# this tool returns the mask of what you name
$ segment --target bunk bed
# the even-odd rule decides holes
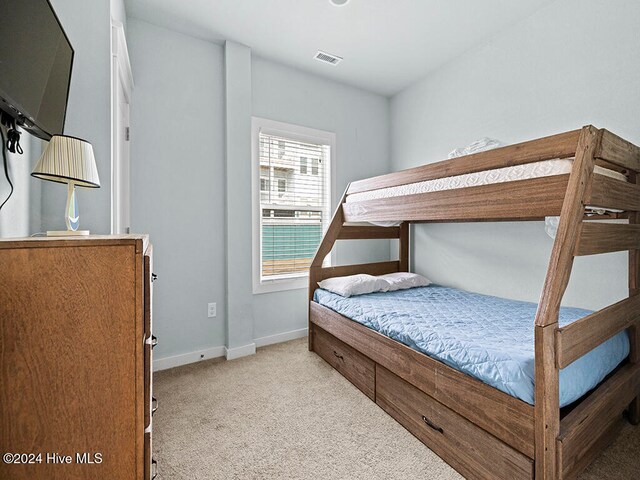
[[[309,349],[319,355],[466,478],[532,478],[542,480],[574,478],[612,441],[623,421],[623,412],[632,424],[640,423],[640,188],[637,175],[640,170],[640,148],[603,129],[587,126],[581,129],[350,183],[343,195],[309,270]],[[541,220],[548,216],[561,217],[540,299],[532,314],[534,376],[532,402],[522,400],[423,352],[337,312],[335,305],[318,303],[318,282],[328,278],[364,273],[374,275],[409,271],[409,224],[421,222],[501,221]],[[598,311],[579,315],[575,321],[565,321],[561,301],[569,281],[574,257],[628,250],[629,262],[629,297]],[[560,407],[560,371],[626,331],[626,358],[594,388],[569,405]],[[366,264],[324,267],[323,262],[337,240],[380,239],[399,239],[399,260]]]

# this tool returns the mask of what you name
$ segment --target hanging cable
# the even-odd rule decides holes
[[[23,150],[20,144],[20,137],[21,133],[17,130],[16,123],[14,118],[2,110],[0,113],[0,123],[7,128],[7,134],[6,147],[9,152],[14,153],[23,154]],[[3,139],[3,146],[5,145],[5,141]]]
[[[14,190],[14,187],[9,175],[8,168],[7,152],[8,146],[5,142],[4,132],[1,126],[0,128],[0,135],[2,139],[2,148],[1,146],[3,158],[4,172],[7,180],[10,186],[10,191],[8,195],[4,201],[0,205],[0,211],[12,195]],[[18,148],[20,148],[20,153],[22,153],[21,149],[18,143]]]
[[[24,154],[23,150],[20,144],[20,137],[21,133],[15,128],[12,128],[7,131],[7,138],[6,147],[8,151],[13,153]]]

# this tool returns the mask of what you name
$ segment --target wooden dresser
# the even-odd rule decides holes
[[[151,458],[151,420],[156,401],[152,398],[152,349],[156,339],[152,334],[152,249],[147,235],[117,235],[68,239],[43,237],[0,241],[0,456],[0,478],[4,480],[149,479],[155,477],[155,463]]]

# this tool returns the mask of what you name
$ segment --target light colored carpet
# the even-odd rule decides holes
[[[362,479],[456,479],[463,478],[314,353],[307,352],[306,338],[259,349],[257,355],[232,361],[207,361],[157,373],[154,379],[155,396],[159,399],[159,408],[154,417],[154,456],[159,462],[159,480],[293,479],[353,480]],[[640,471],[640,429],[627,424],[618,440],[596,460],[581,478],[592,480],[637,478]]]

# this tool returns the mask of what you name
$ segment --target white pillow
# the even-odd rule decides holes
[[[388,282],[378,277],[366,274],[358,274],[349,276],[337,277],[326,279],[318,283],[319,287],[345,297],[366,294],[380,291],[385,292],[390,288]]]
[[[398,272],[379,276],[379,278],[387,282],[389,285],[388,291],[394,291],[402,289],[406,289],[415,287],[428,286],[431,282],[426,278],[418,274],[406,272]]]

